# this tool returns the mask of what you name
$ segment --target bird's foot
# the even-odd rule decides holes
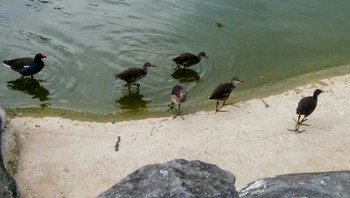
[[[294,130],[290,129],[287,130],[294,132],[299,133],[305,132],[304,131],[306,130],[299,130],[300,124],[301,123],[297,123],[295,126],[295,129]]]
[[[307,124],[302,124],[306,121],[308,120],[306,119],[304,119],[300,121],[299,124],[300,125],[310,126]]]
[[[183,116],[179,111],[174,117],[173,115],[173,119],[174,119],[178,116],[179,116],[184,120]]]
[[[237,103],[241,100],[239,100],[231,103],[225,103],[225,105],[231,105],[238,108],[242,108],[239,106],[235,104]]]
[[[227,110],[221,110],[223,106],[215,110],[215,114],[218,112],[227,112]]]
[[[302,120],[298,122],[297,120],[293,118],[293,119],[296,123],[296,124],[300,126],[300,125],[307,126],[311,126],[308,124],[303,124],[303,121],[304,123],[307,119]]]
[[[305,131],[306,130],[299,130],[299,128],[295,128],[297,129],[286,129],[292,132],[301,133]]]

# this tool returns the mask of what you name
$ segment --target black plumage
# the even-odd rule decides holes
[[[172,102],[169,106],[170,107],[169,110],[172,109],[174,104],[178,104],[178,111],[176,115],[172,118],[176,118],[179,114],[183,120],[184,119],[180,111],[180,107],[181,103],[184,103],[187,99],[187,93],[184,88],[178,85],[175,85],[172,90],[171,94],[171,98]]]
[[[42,60],[42,59],[47,57],[46,55],[39,53],[37,54],[36,54],[34,58],[29,57],[12,59],[13,60],[4,60],[3,62],[5,65],[6,66],[10,67],[11,69],[19,73],[23,76],[32,76],[33,78],[33,75],[39,72],[44,68],[45,64]]]
[[[201,57],[209,58],[208,57],[204,52],[201,52],[197,55],[196,55],[189,53],[185,53],[181,54],[178,56],[172,59],[178,66],[183,66],[184,68],[189,67],[193,65],[200,63]]]
[[[299,131],[299,129],[300,125],[304,125],[309,126],[306,124],[302,124],[307,120],[306,117],[307,117],[314,111],[317,105],[317,102],[319,94],[321,94],[323,91],[319,89],[316,89],[313,94],[313,96],[310,96],[302,98],[299,102],[296,111],[297,116],[298,114],[298,120],[296,121],[296,125],[294,130],[290,130],[293,131],[302,132],[304,131]],[[300,119],[303,114],[304,118],[300,120]]]
[[[147,75],[148,68],[153,67],[155,67],[155,65],[147,62],[147,63],[144,64],[142,69],[140,68],[130,68],[123,71],[115,75],[116,78],[119,79],[126,81],[127,84],[124,86],[128,86],[129,92],[130,90],[130,86],[133,85],[137,85],[138,88],[140,85],[136,83],[135,82],[143,78]]]
[[[232,92],[235,88],[238,83],[245,82],[237,77],[234,77],[231,81],[231,83],[224,83],[217,86],[209,97],[210,100],[217,100],[215,111],[217,112],[218,111],[224,106],[225,106],[225,102],[229,97]],[[221,100],[223,101],[223,105],[219,108],[218,109],[219,101]]]

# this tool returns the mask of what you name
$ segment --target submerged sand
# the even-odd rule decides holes
[[[232,172],[237,178],[236,187],[261,178],[280,174],[340,170],[349,170],[350,160],[350,126],[349,122],[350,108],[350,91],[349,87],[350,75],[347,75],[318,81],[308,85],[296,88],[287,92],[261,99],[256,99],[237,103],[240,108],[232,106],[225,107],[226,112],[213,113],[215,111],[201,112],[184,116],[185,120],[178,118],[167,117],[109,123],[83,122],[54,117],[35,118],[27,117],[20,117],[10,120],[16,130],[20,151],[18,171],[16,176],[22,197],[94,197],[110,187],[135,170],[145,165],[155,163],[162,163],[177,158],[181,158],[189,160],[199,160],[217,165],[221,168]],[[287,128],[294,128],[295,124],[291,117],[296,118],[295,110],[298,102],[302,97],[311,95],[317,87],[326,91],[319,96],[318,106],[307,122],[311,127],[300,126],[307,131],[299,134],[288,131]],[[115,152],[115,146],[120,136],[119,150]]]

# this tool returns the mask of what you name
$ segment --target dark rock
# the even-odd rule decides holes
[[[0,197],[3,198],[14,198],[19,197],[19,193],[18,192],[16,183],[13,177],[9,175],[4,163],[4,150],[7,150],[7,145],[5,148],[3,144],[7,144],[6,135],[8,127],[6,117],[4,110],[0,107],[0,146],[1,150],[0,155]],[[5,152],[6,154],[7,156],[7,152]]]
[[[99,195],[100,198],[106,197],[111,198],[132,198],[136,197],[140,198],[144,197],[151,198],[202,198],[215,197],[234,198],[239,197],[234,185],[236,180],[235,176],[227,171],[221,169],[215,165],[206,163],[199,161],[188,161],[179,159],[160,164],[147,165],[135,171],[108,190]]]
[[[294,197],[323,198],[346,198],[350,197],[350,171],[338,171],[336,172],[310,173],[304,173],[283,175],[262,179],[251,183],[237,190],[241,198],[273,197],[286,198]]]

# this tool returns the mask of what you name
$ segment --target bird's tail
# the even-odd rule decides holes
[[[12,67],[10,66],[9,66],[8,62],[10,62],[8,60],[4,60],[3,63],[4,66],[8,67]]]

